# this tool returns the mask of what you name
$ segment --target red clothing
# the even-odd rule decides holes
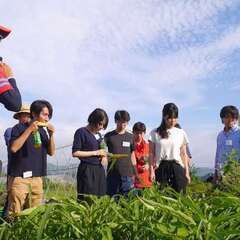
[[[149,179],[149,169],[145,169],[144,171],[143,166],[149,163],[145,161],[148,160],[149,152],[149,144],[143,140],[143,141],[139,143],[135,143],[135,153],[137,161],[137,169],[140,180],[140,182],[135,182],[134,184],[136,188],[141,188],[139,189],[150,187],[152,186],[152,182]]]
[[[0,94],[1,94],[9,90],[12,90],[13,88],[10,83],[9,84],[8,78],[2,70],[1,68],[1,64],[0,66]]]

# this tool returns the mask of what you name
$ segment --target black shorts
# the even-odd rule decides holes
[[[155,171],[156,181],[160,183],[161,184],[160,186],[168,185],[172,187],[175,191],[180,192],[186,192],[186,187],[188,183],[188,181],[185,175],[185,171],[183,167],[178,163],[174,160],[164,160],[163,162],[162,160],[159,166]]]
[[[81,163],[78,168],[77,177],[77,187],[78,199],[81,200],[84,198],[83,195],[87,194],[99,196],[102,196],[106,194],[106,178],[105,171],[102,165],[96,165],[84,163]]]

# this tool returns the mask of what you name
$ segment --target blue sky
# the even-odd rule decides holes
[[[130,125],[139,120],[146,123],[149,131],[160,123],[162,106],[168,102],[175,102],[180,108],[180,123],[189,135],[195,165],[212,167],[216,146],[215,141],[217,133],[222,127],[219,117],[221,107],[228,104],[239,106],[240,74],[239,62],[240,58],[240,0],[174,0],[170,1],[150,0],[105,0],[76,1],[71,0],[35,1],[26,0],[22,2],[1,0],[0,9],[6,9],[0,19],[0,23],[14,30],[9,38],[1,43],[0,50],[5,60],[11,64],[23,96],[24,102],[30,102],[38,98],[46,98],[53,103],[55,112],[53,120],[57,130],[56,139],[58,145],[71,143],[75,129],[85,124],[88,114],[96,107],[102,107],[108,111],[111,121],[109,129],[113,128],[113,114],[118,109],[127,109],[133,117]],[[2,133],[5,128],[14,124],[10,113],[2,109],[0,127]],[[3,152],[1,158],[5,157]]]

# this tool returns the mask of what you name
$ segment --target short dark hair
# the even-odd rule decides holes
[[[136,122],[133,127],[133,132],[141,132],[142,134],[142,132],[146,133],[146,125],[144,123],[140,122]]]
[[[115,112],[115,117],[114,115],[115,122],[120,121],[129,122],[130,120],[130,115],[127,111],[123,110],[119,110]]]
[[[220,113],[220,117],[221,119],[226,117],[231,116],[232,118],[237,120],[239,117],[239,109],[238,111],[237,107],[230,105],[226,106],[225,106],[221,109]]]
[[[49,119],[51,119],[52,118],[53,110],[52,106],[48,101],[44,100],[37,100],[33,102],[30,107],[30,112],[31,118],[33,117],[33,113],[34,113],[39,116],[41,112],[43,109],[43,108],[47,107],[49,112]]]
[[[97,108],[89,115],[88,119],[88,123],[92,126],[96,126],[95,127],[99,124],[103,122],[103,126],[105,130],[106,129],[108,125],[109,119],[107,114],[103,109]]]

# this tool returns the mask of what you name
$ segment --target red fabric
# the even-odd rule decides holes
[[[7,86],[0,87],[0,94],[1,94],[9,90],[12,90],[13,89],[11,85],[5,85]]]
[[[1,94],[9,90],[13,89],[7,78],[5,73],[3,71],[2,72],[0,67],[0,69],[0,94]]]
[[[145,158],[149,156],[149,144],[147,143],[143,140],[140,144],[135,143],[135,153],[137,161],[137,169],[140,180],[140,182],[135,182],[134,184],[136,188],[141,188],[139,189],[150,187],[152,186],[152,182],[150,181],[149,180],[149,169],[145,170],[143,170],[143,166],[145,165],[144,157]]]
[[[2,78],[6,78],[6,74],[2,71],[1,64],[0,67],[0,81]]]

